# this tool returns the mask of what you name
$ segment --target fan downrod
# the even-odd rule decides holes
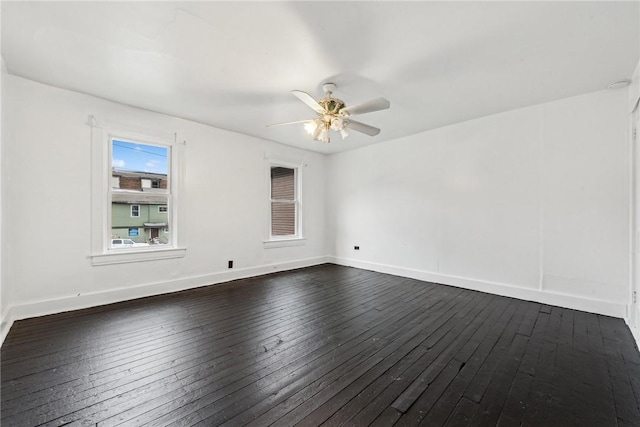
[[[329,82],[322,84],[322,88],[325,94],[329,96],[335,91],[336,87],[337,86],[333,83]]]

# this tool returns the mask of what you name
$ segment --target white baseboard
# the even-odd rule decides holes
[[[2,315],[0,321],[0,345],[3,343],[10,329],[13,324],[13,319],[11,319],[10,313],[11,309],[7,309],[6,312],[2,313]]]
[[[114,289],[98,292],[65,297],[49,300],[45,300],[10,306],[3,315],[0,332],[0,345],[3,343],[13,323],[18,320],[103,305],[194,288],[277,272],[323,264],[328,262],[328,257],[323,256],[297,260],[281,263],[264,265],[242,269],[235,269],[203,275],[147,284],[138,286]]]
[[[325,256],[297,260],[284,263],[271,264],[243,269],[238,269],[179,279],[80,295],[27,303],[11,306],[2,315],[2,321],[0,329],[0,346],[15,321],[23,319],[102,305],[183,290],[281,271],[289,270],[327,263],[353,267],[431,282],[454,286],[504,296],[627,319],[627,305],[613,302],[594,300],[577,296],[525,288],[505,284],[439,274],[421,270],[411,269],[338,257]],[[636,341],[640,344],[640,331],[631,327]]]
[[[627,318],[626,316],[625,321],[631,332],[636,343],[637,348],[640,349],[640,329],[637,329],[639,328],[632,325],[631,325],[628,316]]]
[[[473,290],[530,301],[567,308],[621,318],[626,318],[627,308],[625,304],[607,301],[595,300],[573,295],[526,288],[495,282],[484,281],[461,277],[439,274],[421,270],[398,267],[382,264],[337,257],[328,257],[329,262],[340,265],[354,267],[384,273]]]

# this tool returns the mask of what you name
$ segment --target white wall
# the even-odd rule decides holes
[[[274,143],[44,85],[7,75],[3,94],[4,112],[4,218],[5,284],[8,288],[9,306],[3,306],[3,318],[13,319],[93,305],[289,268],[326,262],[323,209],[325,195],[324,156]],[[176,132],[186,140],[186,192],[180,196],[186,205],[187,224],[186,235],[187,254],[185,258],[129,264],[92,266],[90,259],[90,127],[86,124],[89,115],[95,115],[99,121],[126,123],[163,132]],[[308,165],[303,169],[305,246],[264,249],[263,245],[266,210],[265,155],[303,161]],[[227,260],[235,260],[234,270],[227,270]]]
[[[628,111],[632,112],[638,107],[640,100],[640,60],[635,68],[631,78],[631,83],[629,88],[628,103]]]
[[[629,295],[629,181],[627,91],[619,90],[599,92],[507,112],[332,156],[327,161],[328,235],[335,236],[329,243],[329,252],[335,254],[335,262],[522,298],[624,317]]]
[[[324,156],[5,75],[3,88],[2,171],[2,301],[3,335],[13,319],[88,306],[328,261],[623,317],[629,295],[629,159],[627,91],[599,92],[499,114],[324,158]],[[186,155],[187,257],[133,264],[92,266],[90,260],[90,129],[86,122],[90,113],[102,121],[126,123],[165,132],[177,132],[187,140]],[[304,215],[306,246],[264,249],[264,155],[304,161]],[[227,260],[235,260],[235,270],[227,270]]]
[[[9,325],[5,323],[5,318],[4,314],[8,312],[8,291],[4,277],[4,257],[6,253],[4,249],[5,243],[3,232],[4,227],[3,204],[3,178],[2,180],[4,165],[3,149],[4,133],[5,127],[2,125],[6,122],[3,115],[5,110],[2,107],[2,102],[0,102],[0,343],[2,342]],[[0,101],[2,99],[5,77],[7,72],[4,60],[0,54]]]
[[[632,217],[631,234],[635,236],[640,236],[640,174],[638,170],[640,163],[640,148],[638,142],[640,138],[638,134],[634,141],[632,135],[632,143],[633,147],[630,151],[630,157],[633,162],[633,168],[632,187],[630,197],[632,205]],[[628,98],[628,111],[632,116],[631,132],[635,128],[637,133],[640,129],[640,62],[639,60],[632,75]],[[631,250],[632,255],[631,260],[631,272],[630,279],[632,283],[631,287],[631,291],[640,294],[640,251],[638,239],[631,239],[634,240]],[[629,315],[627,321],[638,345],[640,345],[640,305],[636,298],[636,302],[631,304]]]

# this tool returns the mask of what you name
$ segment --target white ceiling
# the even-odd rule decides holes
[[[9,73],[52,85],[323,153],[332,153],[400,137],[486,115],[605,88],[609,83],[630,77],[640,55],[640,2],[158,2],[2,2],[2,55]],[[345,141],[334,133],[330,145],[310,140],[301,125],[267,128],[266,124],[313,118],[316,114],[289,92],[297,88],[318,97],[326,80],[338,85],[335,95],[352,105],[382,96],[390,100],[392,109],[358,116],[357,120],[383,129],[376,138],[354,133]]]

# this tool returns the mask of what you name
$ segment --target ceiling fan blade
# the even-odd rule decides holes
[[[295,96],[319,114],[325,114],[325,110],[322,107],[312,96],[305,92],[297,90],[293,90],[292,92],[294,96]]]
[[[381,97],[364,103],[353,106],[343,108],[340,112],[341,114],[348,113],[348,115],[354,115],[367,113],[386,109],[390,108],[390,102],[386,99]]]
[[[271,124],[267,125],[267,127],[273,127],[286,125],[302,123],[310,122],[314,120],[315,119],[306,119],[308,120],[303,120],[287,122]]]
[[[352,120],[348,120],[347,128],[355,131],[363,133],[370,136],[374,136],[380,134],[380,129],[357,121]]]

